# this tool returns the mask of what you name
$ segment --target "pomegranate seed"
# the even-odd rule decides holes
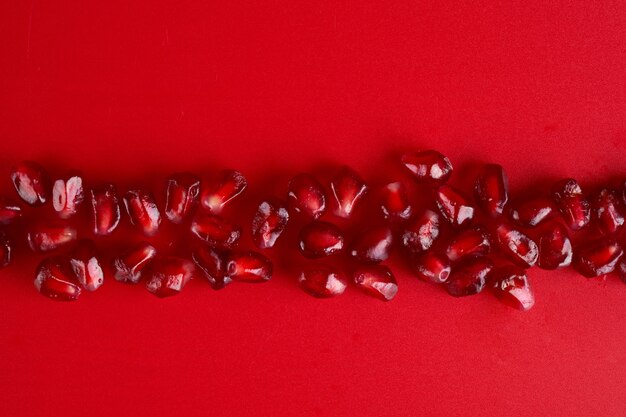
[[[109,235],[117,228],[120,222],[121,215],[117,192],[114,185],[109,184],[100,189],[91,189],[91,197],[92,211],[94,222],[94,234],[99,235]]]
[[[193,276],[194,266],[193,262],[188,260],[176,257],[166,257],[155,260],[150,268],[150,275],[146,284],[147,290],[156,296],[161,298],[173,296],[179,294],[187,283]]]
[[[165,215],[167,219],[176,224],[182,223],[189,215],[195,207],[197,202],[200,190],[200,179],[192,173],[177,173],[172,175],[167,179],[166,186],[166,198]]]
[[[487,164],[482,169],[478,176],[475,186],[475,196],[478,204],[486,214],[493,218],[499,217],[503,213],[508,200],[508,181],[502,166],[497,164]]]
[[[473,228],[460,232],[454,237],[453,237],[446,250],[446,254],[450,261],[455,262],[471,256],[482,256],[488,254],[491,249],[491,243],[489,233],[482,227],[478,226]]]
[[[445,256],[436,252],[430,251],[413,258],[412,267],[418,278],[422,279],[423,281],[432,282],[438,284],[446,282],[449,277],[451,270],[450,260]]]
[[[441,185],[436,192],[436,202],[439,209],[444,218],[450,222],[453,226],[462,226],[470,223],[473,219],[475,210],[470,204],[467,198],[450,186],[446,185]]]
[[[527,311],[532,308],[535,303],[535,298],[526,274],[525,270],[513,265],[507,265],[493,269],[489,275],[489,279],[492,284],[492,287],[497,297],[507,305],[523,311]]]
[[[11,199],[0,197],[0,225],[7,225],[11,223],[22,216],[22,210],[21,206]]]
[[[299,174],[290,180],[289,184],[287,201],[289,209],[297,213],[301,213],[310,218],[317,219],[325,213],[326,209],[326,196],[322,186],[311,174]]]
[[[420,182],[430,182],[443,183],[447,181],[451,175],[453,169],[450,160],[445,156],[439,152],[434,150],[428,150],[420,152],[404,154],[401,159],[405,167],[412,172],[416,180]]]
[[[344,238],[340,229],[333,224],[321,221],[314,221],[303,228],[299,234],[299,247],[302,254],[308,258],[317,258],[334,254],[343,250],[344,244]]]
[[[531,267],[537,262],[539,251],[537,244],[529,237],[520,231],[502,223],[496,230],[496,238],[501,249],[517,264],[524,267]]]
[[[255,252],[243,252],[239,253],[234,253],[229,256],[226,267],[227,276],[233,280],[242,282],[255,283],[264,282],[271,279],[273,269],[271,261],[262,254]]]
[[[610,235],[615,233],[623,227],[624,223],[624,216],[616,190],[610,189],[603,189],[598,194],[594,200],[592,214],[599,230],[604,234]]]
[[[422,214],[410,223],[402,233],[402,244],[410,253],[418,253],[429,250],[439,236],[440,232],[440,221],[439,216],[436,212],[429,210],[425,210]]]
[[[377,263],[386,260],[389,256],[393,242],[393,237],[391,229],[385,226],[379,226],[371,228],[363,233],[357,240],[353,246],[350,255],[357,259],[358,261],[366,263]]]
[[[241,236],[242,231],[240,226],[235,224],[229,223],[219,216],[203,213],[201,213],[194,218],[191,226],[191,230],[198,238],[212,247],[225,248],[232,248],[237,244]]]
[[[158,231],[161,221],[161,215],[152,194],[148,191],[136,189],[137,190],[129,190],[124,197],[125,206],[131,222],[135,226],[139,227],[146,236],[154,236]]]
[[[408,198],[406,188],[401,182],[394,182],[385,186],[383,190],[383,202],[381,206],[383,214],[387,219],[394,220],[407,220],[412,216],[413,210]]]
[[[335,205],[334,214],[339,217],[346,218],[350,218],[356,205],[362,198],[368,190],[367,186],[357,173],[349,167],[344,166],[333,180],[331,184],[332,195],[334,199]]]
[[[364,266],[358,269],[354,274],[354,282],[368,294],[385,301],[389,301],[394,298],[398,291],[398,286],[395,278],[391,270],[387,267],[383,265],[372,265],[370,266]]]
[[[81,289],[75,278],[69,263],[69,259],[65,257],[49,257],[42,261],[38,266],[35,279],[34,284],[38,291],[43,295],[57,301],[74,301],[81,295]]]
[[[617,269],[619,278],[625,283],[626,283],[626,262],[623,257],[622,258],[619,263]]]
[[[26,203],[32,206],[36,206],[43,205],[49,199],[50,193],[50,178],[41,166],[34,162],[28,161],[24,161],[11,171],[11,179],[18,194]]]
[[[476,294],[482,291],[485,285],[487,276],[494,266],[490,258],[482,257],[468,259],[452,269],[452,272],[445,284],[446,289],[449,294],[456,297],[467,296]]]
[[[90,240],[84,239],[79,241],[77,246],[70,256],[70,264],[79,283],[86,289],[90,291],[94,291],[100,287],[103,283],[104,275],[100,262],[96,254],[95,244]]]
[[[590,220],[590,204],[588,200],[584,198],[581,188],[575,179],[568,178],[561,180],[554,184],[552,189],[553,197],[568,227],[573,230],[579,230],[588,224]]]
[[[302,271],[299,277],[299,286],[307,293],[318,298],[328,298],[342,294],[345,290],[347,286],[346,279],[341,275],[324,266],[319,266],[317,267],[309,268]]]
[[[203,246],[196,249],[192,254],[192,258],[196,265],[204,274],[213,289],[218,290],[223,288],[232,282],[232,279],[226,275],[226,263],[224,259],[224,254],[214,249]]]
[[[8,238],[3,234],[5,233],[0,232],[0,269],[6,267],[10,264],[12,257],[12,245]]]
[[[537,262],[537,266],[543,269],[551,270],[571,265],[573,254],[572,245],[566,229],[562,226],[558,224],[552,224],[537,238],[538,244],[539,254]]]
[[[61,218],[65,219],[69,218],[75,214],[82,203],[84,199],[84,195],[83,182],[81,176],[72,176],[66,181],[62,179],[57,180],[54,184],[52,192],[52,200],[54,209]]]
[[[534,227],[536,226],[553,215],[556,209],[550,200],[543,198],[536,198],[522,202],[511,209],[511,218],[520,225],[524,227]]]
[[[573,264],[575,269],[584,276],[588,278],[601,276],[612,272],[623,255],[623,251],[620,245],[612,239],[604,239],[592,242],[584,246],[579,248],[575,251]]]
[[[247,186],[247,180],[240,172],[233,170],[223,170],[220,175],[220,179],[215,183],[210,185],[202,191],[201,202],[204,207],[214,213],[218,213],[222,211],[225,205],[243,192]]]
[[[259,249],[264,249],[273,247],[287,225],[289,218],[288,210],[283,202],[277,199],[272,198],[262,202],[258,208],[252,223],[252,234],[254,242]]]
[[[45,226],[41,225],[31,230],[27,233],[27,237],[28,243],[31,249],[36,252],[46,252],[54,250],[73,241],[75,241],[78,235],[75,228],[68,226]]]
[[[126,282],[135,284],[140,280],[144,269],[156,256],[157,252],[155,248],[146,242],[142,242],[126,252],[121,256],[113,260],[113,264],[114,276],[117,281]]]

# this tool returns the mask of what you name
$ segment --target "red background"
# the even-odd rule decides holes
[[[59,175],[68,167],[124,182],[150,180],[173,170],[190,169],[206,174],[230,165],[244,170],[260,196],[264,177],[281,178],[331,162],[348,162],[374,185],[394,176],[387,166],[400,150],[433,147],[447,153],[458,167],[473,161],[496,161],[506,166],[514,194],[544,179],[575,175],[584,185],[622,174],[626,140],[626,8],[624,1],[479,2],[361,1],[278,2],[134,1],[1,2],[0,7],[0,160],[2,191],[9,192],[8,166],[24,157],[41,161]],[[279,272],[264,285],[234,285],[217,293],[196,279],[180,296],[160,301],[141,288],[111,282],[72,304],[53,303],[39,296],[32,286],[33,262],[21,259],[0,274],[0,415],[13,416],[211,415],[216,416],[477,415],[624,416],[626,400],[626,286],[611,275],[607,280],[587,280],[568,270],[555,273],[530,271],[538,302],[528,314],[509,309],[488,294],[458,300],[411,277],[401,265],[396,269],[401,291],[393,302],[384,304],[350,288],[341,298],[320,301],[307,296],[295,285],[293,276]]]

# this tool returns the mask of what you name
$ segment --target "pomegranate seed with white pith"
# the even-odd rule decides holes
[[[84,239],[78,242],[77,246],[72,252],[70,256],[70,264],[79,283],[86,289],[90,291],[94,291],[102,285],[104,280],[104,275],[102,267],[97,255],[94,243],[90,240]]]
[[[487,276],[494,266],[490,258],[482,257],[468,259],[453,268],[451,273],[448,279],[444,285],[448,293],[453,296],[457,297],[473,295],[481,292],[485,286],[486,282]]]
[[[0,269],[6,267],[10,264],[12,257],[12,246],[11,241],[7,238],[5,234],[0,231]]]
[[[421,215],[412,220],[404,230],[401,237],[402,245],[411,253],[420,253],[430,249],[439,236],[440,232],[440,218],[438,214],[431,210],[425,210]]]
[[[90,190],[91,198],[92,213],[94,224],[94,234],[103,236],[111,234],[118,226],[120,222],[121,216],[120,206],[117,191],[113,184],[108,184],[103,187]]]
[[[191,227],[191,231],[201,240],[212,247],[232,249],[238,242],[241,236],[242,231],[240,226],[229,222],[219,216],[206,213],[201,213],[194,218]]]
[[[182,223],[192,212],[198,200],[200,189],[200,179],[192,173],[177,173],[170,176],[166,182],[166,203],[164,212],[167,219],[173,223],[178,224]]]
[[[571,242],[565,227],[557,223],[547,225],[545,230],[541,233],[537,239],[539,254],[537,262],[537,267],[548,270],[552,270],[570,265],[573,257],[573,251]]]
[[[592,216],[597,226],[601,233],[608,235],[614,234],[620,230],[624,224],[624,212],[617,194],[616,190],[610,189],[602,189],[597,195],[593,201],[592,206]]]
[[[491,249],[491,242],[489,234],[482,226],[477,226],[460,232],[452,238],[446,250],[446,254],[451,262],[457,262],[462,259],[472,256],[483,256],[488,254]]]
[[[408,197],[406,187],[400,182],[396,182],[386,185],[383,189],[383,201],[381,207],[384,216],[390,220],[407,220],[412,216],[413,210]]]
[[[0,197],[0,225],[7,225],[12,223],[21,217],[23,213],[21,206],[13,200],[8,198]]]
[[[222,211],[225,206],[244,191],[247,186],[247,181],[243,174],[238,171],[232,170],[225,170],[220,173],[220,177],[216,182],[207,184],[201,195],[201,203],[206,209],[214,213],[218,213]]]
[[[287,204],[291,211],[302,214],[315,220],[322,216],[326,211],[327,207],[326,202],[326,196],[322,186],[312,175],[304,173],[296,176],[290,180],[288,188]]]
[[[75,277],[70,265],[68,257],[50,257],[42,261],[38,266],[34,283],[37,290],[43,295],[51,299],[58,301],[74,301],[81,295],[81,288]]]
[[[27,237],[28,243],[31,249],[36,252],[46,252],[54,250],[71,242],[76,240],[77,236],[77,232],[76,229],[70,226],[42,225],[34,226],[31,230],[27,232]]]
[[[369,229],[364,232],[358,237],[351,250],[350,255],[359,261],[365,263],[378,263],[384,261],[389,257],[393,242],[393,235],[391,229],[386,226],[377,226]]]
[[[382,265],[361,266],[354,274],[354,282],[368,294],[384,301],[389,301],[394,298],[398,291],[398,286],[395,278],[391,270],[387,267]]]
[[[115,279],[118,281],[136,284],[141,278],[144,270],[157,255],[157,251],[153,246],[146,242],[142,242],[137,245],[113,260],[112,265]]]
[[[533,266],[537,261],[539,254],[539,250],[537,245],[530,237],[518,230],[511,227],[506,224],[502,224],[496,228],[496,239],[502,251],[509,256],[512,261],[519,265],[527,268]]]
[[[136,226],[143,232],[145,236],[153,236],[158,232],[161,221],[161,215],[153,195],[149,191],[137,189],[127,191],[124,197],[124,203],[132,225]]]
[[[411,261],[411,266],[417,277],[424,281],[438,284],[446,282],[451,272],[451,267],[449,259],[446,256],[435,251],[430,251],[414,257]]]
[[[420,151],[422,152],[404,154],[401,159],[403,164],[413,175],[416,180],[420,182],[443,183],[447,181],[451,175],[453,170],[452,165],[449,159],[438,151],[432,150]]]
[[[556,209],[553,204],[552,201],[546,198],[535,198],[526,201],[520,202],[513,207],[510,213],[511,217],[515,222],[523,227],[535,227],[547,219],[548,219],[554,214]]]
[[[232,253],[228,258],[226,268],[226,273],[229,278],[236,281],[251,283],[258,283],[265,282],[271,279],[273,268],[271,261],[263,255],[257,252],[240,252]]]
[[[194,269],[194,263],[188,260],[171,256],[158,259],[153,262],[149,269],[150,274],[146,283],[146,287],[148,291],[156,296],[161,298],[173,296],[179,294],[192,277]]]
[[[612,272],[622,257],[623,253],[623,249],[616,241],[609,239],[602,239],[587,244],[575,250],[573,265],[576,270],[582,275],[588,278],[601,276]]]
[[[342,251],[344,246],[344,238],[340,229],[336,226],[330,223],[321,221],[315,221],[303,227],[299,234],[299,248],[302,254],[308,258],[318,258],[334,254]]]
[[[367,185],[355,171],[344,165],[336,176],[332,181],[331,186],[332,195],[335,204],[334,213],[337,217],[350,218],[357,204],[363,197],[367,193],[368,189]]]
[[[317,266],[315,267],[307,268],[300,273],[298,280],[300,288],[310,295],[317,298],[330,298],[342,294],[345,290],[347,286],[347,281],[342,275],[325,266]]]
[[[29,161],[24,161],[12,169],[11,174],[11,179],[16,190],[21,199],[31,206],[40,206],[47,202],[50,196],[51,188],[51,182],[49,176],[39,164]]]
[[[192,258],[197,268],[199,268],[207,279],[212,288],[216,290],[222,289],[233,281],[227,274],[226,276],[226,263],[225,254],[218,250],[205,246],[203,246],[196,249],[192,254]]]
[[[286,227],[289,220],[289,216],[288,211],[284,203],[280,199],[271,198],[262,202],[259,206],[252,222],[252,232],[253,240],[257,247],[261,249],[270,248],[274,246],[277,240],[281,235]]]
[[[507,305],[523,311],[527,311],[532,308],[535,303],[535,298],[526,274],[525,270],[513,265],[507,265],[495,268],[489,273],[489,280],[497,297]]]
[[[558,181],[552,188],[553,199],[556,203],[559,210],[568,227],[573,230],[579,230],[584,227],[589,223],[591,210],[589,201],[584,196],[581,187],[575,179],[568,178]]]
[[[503,214],[508,201],[508,180],[502,166],[497,164],[487,164],[481,170],[477,178],[474,190],[477,203],[482,210],[490,217],[495,218]]]
[[[79,207],[82,203],[84,199],[83,179],[79,176],[73,176],[65,180],[59,179],[54,183],[52,191],[52,201],[54,209],[62,219],[68,219],[77,213]]]
[[[466,197],[449,185],[441,185],[436,191],[436,203],[442,215],[448,222],[454,226],[463,226],[472,222],[475,212],[474,208]]]

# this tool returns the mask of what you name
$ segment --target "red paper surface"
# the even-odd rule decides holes
[[[52,2],[32,1],[0,3],[0,190],[9,193],[9,165],[24,158],[41,161],[59,176],[72,166],[98,179],[156,184],[170,171],[189,169],[205,175],[224,167],[238,167],[252,179],[251,195],[282,194],[289,175],[342,162],[355,167],[373,185],[406,175],[389,167],[401,151],[431,146],[448,154],[457,168],[489,160],[505,166],[514,195],[562,176],[577,176],[585,186],[622,174],[626,144],[626,4],[618,1],[583,1],[469,2],[378,1],[252,2],[162,1]],[[170,416],[175,415],[252,416],[624,416],[626,400],[626,286],[615,277],[589,281],[568,270],[554,273],[530,270],[538,304],[527,314],[508,308],[488,294],[455,300],[440,289],[418,281],[393,260],[400,288],[397,298],[387,305],[350,288],[341,298],[319,301],[308,296],[295,286],[295,276],[279,271],[267,285],[234,285],[217,293],[197,279],[179,296],[160,301],[140,286],[129,287],[109,279],[101,289],[70,304],[54,303],[38,295],[32,284],[34,266],[25,255],[0,274],[0,414],[4,416]]]

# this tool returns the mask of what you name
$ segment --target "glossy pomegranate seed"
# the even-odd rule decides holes
[[[481,170],[477,178],[474,190],[476,200],[480,208],[488,215],[493,218],[502,215],[508,201],[508,180],[502,166],[497,164],[487,164]]]
[[[613,234],[620,230],[624,224],[624,215],[622,207],[616,191],[611,189],[602,189],[593,201],[592,210],[592,214],[598,228],[602,233],[608,235]]]
[[[238,242],[241,236],[242,231],[240,226],[226,221],[222,217],[205,213],[199,213],[194,219],[191,225],[191,230],[198,238],[212,247],[223,248],[233,248]]]
[[[344,166],[331,183],[331,190],[335,205],[334,214],[339,217],[346,218],[351,217],[355,207],[368,190],[367,186],[357,173],[349,167]]]
[[[70,264],[79,283],[87,290],[93,291],[99,288],[103,283],[104,279],[104,275],[101,264],[97,256],[95,246],[92,240],[84,239],[79,241],[77,246],[70,256]]]
[[[3,234],[5,233],[0,232],[0,269],[5,267],[9,265],[11,261],[12,257],[12,245],[8,238]]]
[[[262,202],[259,206],[252,222],[252,232],[253,240],[257,247],[264,249],[273,247],[287,225],[289,218],[288,210],[283,202],[277,199],[272,198]]]
[[[623,251],[620,245],[612,239],[602,239],[588,244],[575,250],[573,266],[576,270],[585,277],[589,278],[601,276],[612,272],[622,257]]]
[[[333,224],[321,221],[314,221],[303,228],[299,234],[299,247],[302,254],[308,258],[318,258],[334,254],[343,250],[344,244],[344,238],[340,229]]]
[[[411,265],[418,278],[428,282],[432,282],[438,284],[446,282],[449,277],[451,270],[450,260],[445,255],[432,251],[430,251],[417,256],[412,260]]]
[[[384,187],[383,192],[383,201],[381,208],[384,215],[387,219],[394,220],[407,220],[412,216],[413,210],[409,200],[405,186],[399,182],[393,182]]]
[[[524,227],[534,227],[541,223],[545,220],[548,219],[555,213],[556,209],[551,200],[544,198],[535,198],[516,204],[511,210],[511,218],[518,224]]]
[[[225,205],[243,192],[247,186],[247,180],[239,171],[231,170],[225,170],[221,172],[220,177],[215,183],[207,185],[207,186],[202,192],[201,200],[203,207],[214,213],[218,213],[222,211]]]
[[[493,269],[489,275],[489,280],[497,297],[506,304],[512,307],[523,311],[527,311],[532,308],[535,303],[535,298],[526,274],[525,270],[513,265],[507,265]]]
[[[422,214],[410,222],[408,226],[404,230],[402,234],[402,244],[410,253],[418,253],[429,250],[440,235],[440,220],[439,216],[436,212],[429,210],[425,210]]]
[[[571,265],[573,254],[572,245],[566,229],[562,226],[558,224],[551,224],[541,233],[537,239],[539,254],[537,262],[537,266],[543,269],[551,270]]]
[[[141,278],[143,271],[157,255],[156,249],[151,245],[146,242],[142,242],[126,252],[121,256],[113,260],[112,265],[115,279],[122,282],[137,283]]]
[[[94,228],[93,230],[96,235],[109,235],[118,227],[121,217],[120,207],[117,192],[114,185],[108,184],[102,188],[92,189],[90,193],[91,197],[92,212],[94,223]]]
[[[73,241],[75,241],[77,237],[77,231],[73,227],[67,226],[57,226],[39,225],[30,230],[27,234],[28,243],[31,249],[36,252],[46,252],[54,250]]]
[[[313,219],[317,219],[323,215],[327,209],[326,202],[326,196],[322,186],[311,174],[299,174],[290,180],[289,184],[287,201],[289,209],[294,212],[302,214]]]
[[[192,258],[196,265],[204,274],[213,289],[218,290],[223,288],[232,282],[232,279],[226,275],[226,265],[225,254],[217,250],[204,246],[203,246],[196,249],[192,254]]]
[[[442,183],[448,180],[453,170],[452,165],[449,159],[438,151],[432,150],[428,150],[416,153],[407,153],[402,156],[402,162],[407,169],[413,174],[415,179],[420,182],[431,182]]]
[[[255,252],[241,252],[231,254],[228,259],[226,268],[227,276],[233,280],[242,282],[255,283],[265,282],[271,279],[273,269],[271,261],[262,254]]]
[[[342,275],[324,266],[319,266],[315,267],[309,268],[301,272],[298,279],[300,287],[307,293],[318,298],[328,298],[342,294],[345,290],[347,286],[347,281]]]
[[[39,265],[37,269],[34,285],[41,294],[56,301],[74,301],[81,295],[81,289],[73,273],[69,263],[69,259],[65,257],[50,257],[42,261]]]
[[[445,284],[446,289],[449,294],[456,297],[467,296],[476,294],[482,291],[485,285],[487,276],[494,266],[490,258],[482,257],[468,259],[452,269],[452,272]]]
[[[194,266],[193,262],[188,260],[176,257],[164,257],[154,261],[150,268],[150,274],[146,286],[147,290],[158,297],[163,298],[179,294],[183,288],[193,276]]]
[[[496,238],[500,247],[510,258],[515,263],[523,267],[532,267],[537,262],[539,251],[537,244],[529,237],[520,231],[502,223],[496,230]]]
[[[491,243],[489,233],[482,227],[478,226],[470,229],[459,232],[456,236],[454,236],[447,247],[446,254],[450,261],[455,262],[471,256],[482,256],[488,254],[491,249]]]
[[[124,197],[124,203],[131,222],[135,226],[136,226],[147,236],[154,236],[158,231],[161,221],[161,215],[152,193],[144,190],[136,189],[127,191]]]
[[[447,185],[441,185],[436,192],[436,202],[439,209],[444,218],[454,226],[463,226],[472,222],[475,212],[474,207],[470,204],[469,200],[458,191]]]
[[[376,263],[384,261],[389,257],[393,242],[393,235],[391,229],[385,226],[378,226],[365,231],[355,242],[349,254],[358,260],[358,261],[366,263]]]
[[[13,223],[17,219],[21,217],[23,213],[21,206],[11,199],[0,197],[0,225],[7,225]]]
[[[165,215],[167,219],[176,224],[182,223],[192,212],[197,202],[200,190],[200,179],[192,173],[177,173],[170,176],[166,182],[166,196]]]
[[[38,206],[44,204],[49,199],[51,184],[49,176],[39,164],[29,161],[24,161],[14,168],[11,173],[11,179],[18,194],[26,203],[32,206]]]
[[[84,195],[83,182],[81,176],[73,176],[66,180],[60,179],[54,183],[52,193],[52,200],[54,209],[62,219],[67,219],[74,215],[78,210],[84,199]]]
[[[578,230],[589,224],[591,211],[589,201],[583,195],[581,188],[576,180],[570,178],[561,180],[554,184],[552,189],[553,197],[561,214],[569,228],[573,230]]]
[[[368,294],[369,294],[384,301],[389,301],[393,299],[398,291],[398,286],[395,277],[389,268],[383,265],[373,265],[371,266],[364,266],[358,269],[354,274],[354,282]]]

